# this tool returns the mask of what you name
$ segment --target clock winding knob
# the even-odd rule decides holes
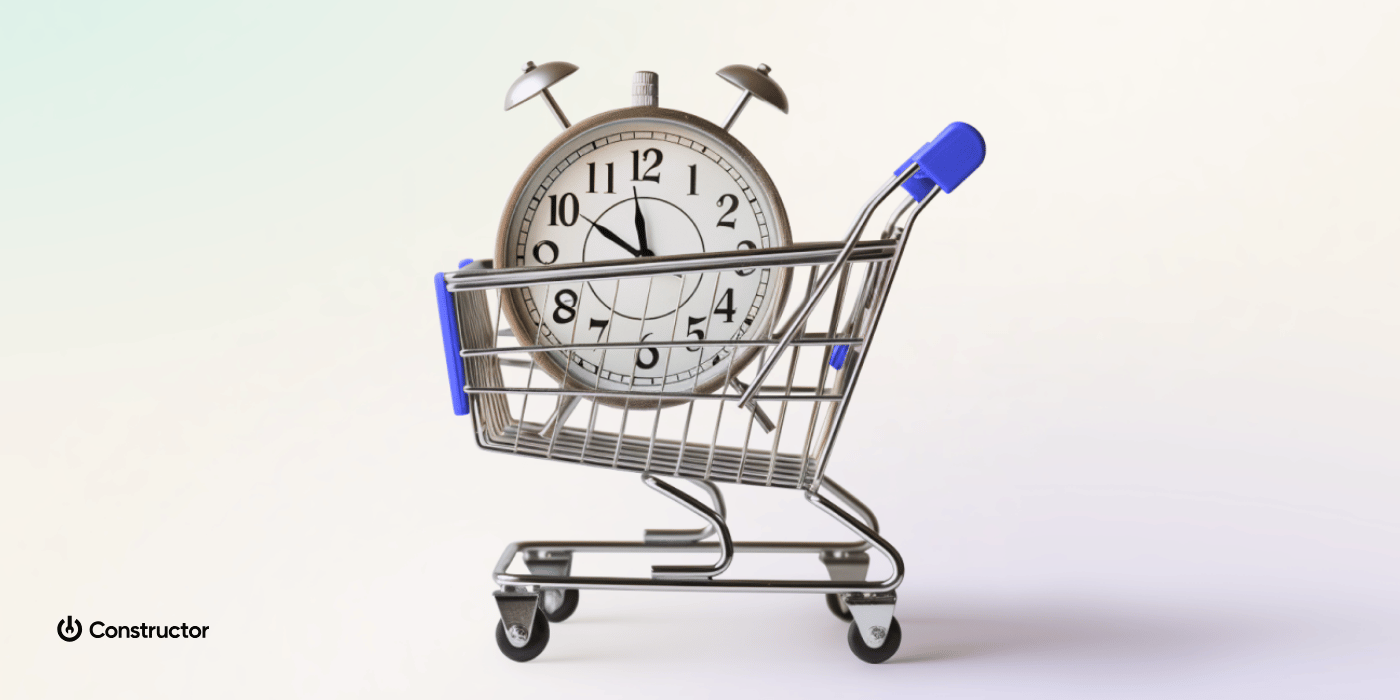
[[[639,71],[634,74],[632,86],[632,106],[639,106],[656,107],[659,103],[658,83],[659,77],[657,73],[648,71]]]

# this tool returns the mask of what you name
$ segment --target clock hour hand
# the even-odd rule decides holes
[[[604,237],[618,245],[635,257],[642,257],[645,253],[638,250],[609,229],[597,222],[585,216],[580,215],[601,233]]]
[[[634,223],[640,249],[644,255],[653,256],[656,255],[649,249],[645,219],[640,209],[640,205],[636,187],[634,187]]]

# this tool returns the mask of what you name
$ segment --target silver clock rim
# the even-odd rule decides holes
[[[754,155],[734,137],[713,123],[689,113],[656,107],[642,106],[623,108],[600,113],[575,124],[555,137],[529,164],[511,192],[498,229],[495,258],[499,267],[512,267],[508,243],[514,217],[531,178],[556,155],[563,146],[581,134],[612,122],[640,119],[668,122],[703,133],[728,149],[730,154],[754,175],[754,185],[766,195],[773,209],[769,216],[776,248],[792,244],[787,215],[780,195],[773,181]],[[503,290],[503,312],[517,338],[534,338],[536,329],[526,310],[522,293],[516,289]],[[772,269],[774,297],[764,320],[755,327],[756,337],[766,336],[783,311],[789,289],[790,275],[786,267]],[[536,362],[547,374],[567,388],[584,390],[590,388],[569,373],[553,352],[534,353]],[[624,398],[600,397],[595,400],[604,405],[637,409],[665,408],[685,401],[647,399],[634,396]],[[761,347],[740,348],[731,358],[727,375],[734,378],[756,357]],[[720,376],[697,385],[694,391],[701,394],[711,393],[725,385],[725,377]]]

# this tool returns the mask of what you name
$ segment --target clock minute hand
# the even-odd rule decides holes
[[[641,257],[645,255],[609,229],[602,225],[596,221],[583,216],[583,218],[599,231],[603,236],[621,247],[635,257]]]
[[[649,249],[645,219],[640,209],[640,205],[636,187],[634,187],[634,204],[635,210],[634,219],[634,223],[638,240],[638,244],[643,254],[651,256],[655,254]]]

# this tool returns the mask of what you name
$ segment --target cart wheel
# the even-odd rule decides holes
[[[845,621],[851,621],[853,617],[849,610],[842,600],[839,594],[825,594],[826,602],[831,612],[839,619]]]
[[[548,620],[556,623],[563,622],[573,615],[577,609],[579,602],[579,591],[576,589],[567,589],[563,591],[563,602],[555,609],[551,611],[543,604],[544,597],[541,595],[541,604],[540,609]]]
[[[498,622],[496,629],[496,640],[500,649],[505,656],[517,662],[525,662],[534,659],[543,651],[549,640],[549,623],[543,614],[534,616],[533,628],[525,645],[518,647],[511,642],[503,622]]]
[[[897,651],[901,641],[901,631],[898,621],[892,618],[883,644],[877,648],[872,648],[866,645],[858,629],[858,623],[852,622],[848,632],[848,643],[853,653],[863,661],[873,664],[881,663],[891,658]]]

